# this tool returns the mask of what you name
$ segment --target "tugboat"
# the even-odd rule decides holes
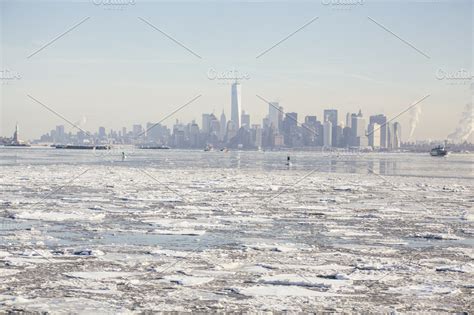
[[[442,146],[440,145],[436,147],[432,149],[431,148],[430,155],[433,156],[445,156],[449,153],[445,146]]]

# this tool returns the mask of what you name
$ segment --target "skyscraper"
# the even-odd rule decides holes
[[[323,113],[324,121],[329,120],[327,121],[331,122],[332,127],[332,131],[331,133],[332,137],[331,142],[331,146],[338,146],[337,140],[337,129],[336,131],[338,124],[338,111],[335,109],[326,109],[328,110],[324,110],[324,115]]]
[[[210,118],[211,118],[210,114],[204,114],[206,113],[202,114],[202,132],[206,134],[209,133],[210,127]]]
[[[378,114],[380,115],[376,115],[370,116],[369,124],[373,124],[371,123],[376,123],[380,125],[380,147],[383,148],[387,148],[388,146],[387,140],[388,136],[387,129],[388,128],[387,123],[387,117],[382,114]],[[369,134],[370,136],[370,131]]]
[[[295,112],[285,113],[285,117],[282,123],[282,128],[281,128],[283,133],[285,145],[290,146],[290,147],[296,145],[298,134],[298,126],[297,113]]]
[[[332,145],[332,139],[333,139],[332,135],[333,127],[331,121],[326,117],[325,121],[323,125],[323,136],[324,138],[323,143],[325,147],[331,147]]]
[[[248,114],[244,111],[242,111],[241,119],[241,123],[242,127],[245,127],[246,129],[250,129],[250,115]]]
[[[220,139],[221,141],[224,140],[226,134],[227,126],[226,127],[227,122],[225,114],[223,109],[220,119]]]
[[[346,126],[344,127],[348,127],[351,128],[351,121],[352,117],[351,113],[348,112],[346,115]]]
[[[396,122],[393,125],[394,141],[393,145],[393,149],[399,149],[401,145],[401,127],[400,123]]]
[[[99,139],[101,139],[102,140],[106,138],[106,131],[105,127],[99,127],[98,132]],[[58,129],[57,127],[57,131],[58,133]],[[56,136],[60,137],[59,135]]]
[[[140,124],[136,124],[132,126],[133,136],[136,137],[137,137],[142,134],[142,125]]]
[[[387,129],[387,149],[391,150],[392,149],[396,149],[400,148],[401,142],[401,128],[400,123],[396,122],[392,124],[390,123],[386,123]]]
[[[359,113],[357,115],[353,114],[352,117],[351,121],[352,141],[351,145],[358,147],[364,147],[368,145],[368,141],[366,133],[366,122],[360,110],[359,109]]]
[[[272,102],[270,103],[269,104],[269,112],[268,116],[270,125],[273,125],[274,130],[278,131],[280,127],[280,122],[279,118],[280,114],[279,109],[280,107],[278,102]]]
[[[55,142],[60,143],[64,143],[65,139],[65,130],[64,125],[58,125],[60,126],[56,126],[56,137]],[[100,135],[100,128],[99,130],[99,137]],[[104,132],[105,134],[105,130],[104,128]]]
[[[231,120],[234,124],[234,128],[235,127],[237,131],[241,126],[241,87],[240,83],[236,82],[232,84],[231,89]]]
[[[377,123],[371,123],[369,124],[368,133],[368,140],[369,144],[372,148],[376,149],[380,148],[381,144],[381,126]]]

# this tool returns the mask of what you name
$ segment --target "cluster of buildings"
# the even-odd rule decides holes
[[[263,120],[261,124],[251,124],[250,115],[242,110],[241,93],[241,84],[236,82],[231,85],[231,101],[230,120],[226,116],[224,110],[219,117],[212,113],[203,113],[200,126],[196,121],[184,124],[177,120],[171,129],[161,124],[147,123],[145,127],[139,124],[133,125],[131,131],[124,127],[119,130],[111,130],[107,133],[105,127],[99,127],[98,132],[92,135],[81,131],[74,133],[66,133],[63,126],[58,126],[40,138],[37,142],[50,142],[58,144],[89,144],[93,142],[97,144],[132,144],[175,147],[176,148],[196,148],[201,149],[207,147],[249,149],[269,149],[315,147],[336,148],[370,148],[376,150],[391,150],[400,148],[401,142],[401,127],[398,122],[392,123],[388,121],[386,116],[380,114],[371,116],[367,119],[360,110],[356,113],[347,113],[342,122],[337,109],[326,109],[320,119],[316,116],[305,116],[301,123],[296,112],[284,112],[284,108],[277,102],[269,102],[268,107],[268,114]]]

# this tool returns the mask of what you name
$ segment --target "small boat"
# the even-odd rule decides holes
[[[446,148],[446,147],[440,145],[436,147],[432,149],[431,148],[430,155],[433,156],[444,156],[448,155],[449,152],[448,151]]]
[[[212,151],[213,150],[213,146],[210,144],[209,144],[205,147],[204,151],[209,152],[207,151]]]

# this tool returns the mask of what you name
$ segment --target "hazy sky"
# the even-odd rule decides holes
[[[233,69],[250,77],[242,82],[242,108],[251,114],[251,123],[261,123],[269,108],[256,94],[270,101],[279,101],[286,111],[297,111],[301,122],[305,115],[312,114],[322,118],[323,108],[339,108],[339,120],[343,121],[346,113],[361,110],[367,115],[384,112],[390,119],[426,95],[431,95],[419,104],[421,113],[413,139],[443,139],[455,129],[466,103],[472,102],[472,79],[450,80],[444,76],[463,70],[471,74],[473,54],[472,18],[473,12],[472,1],[362,1],[350,6],[334,5],[335,0],[259,2],[215,1],[166,2],[136,0],[119,8],[111,9],[102,3],[127,0],[60,1],[19,1],[1,0],[1,67],[2,73],[0,135],[11,136],[15,123],[19,122],[23,139],[36,138],[60,123],[72,130],[65,122],[30,99],[30,95],[74,122],[83,121],[82,128],[95,131],[99,125],[115,129],[137,123],[155,122],[198,95],[203,96],[165,122],[170,127],[177,117],[185,122],[195,119],[200,123],[202,112],[226,113],[230,119],[230,84],[207,79],[210,67],[221,73]],[[408,111],[397,119],[402,125],[404,141],[408,132],[410,115]],[[257,56],[316,17],[317,19],[259,58]],[[145,19],[202,58],[196,56],[140,19]],[[29,58],[36,51],[86,18],[83,23]]]

